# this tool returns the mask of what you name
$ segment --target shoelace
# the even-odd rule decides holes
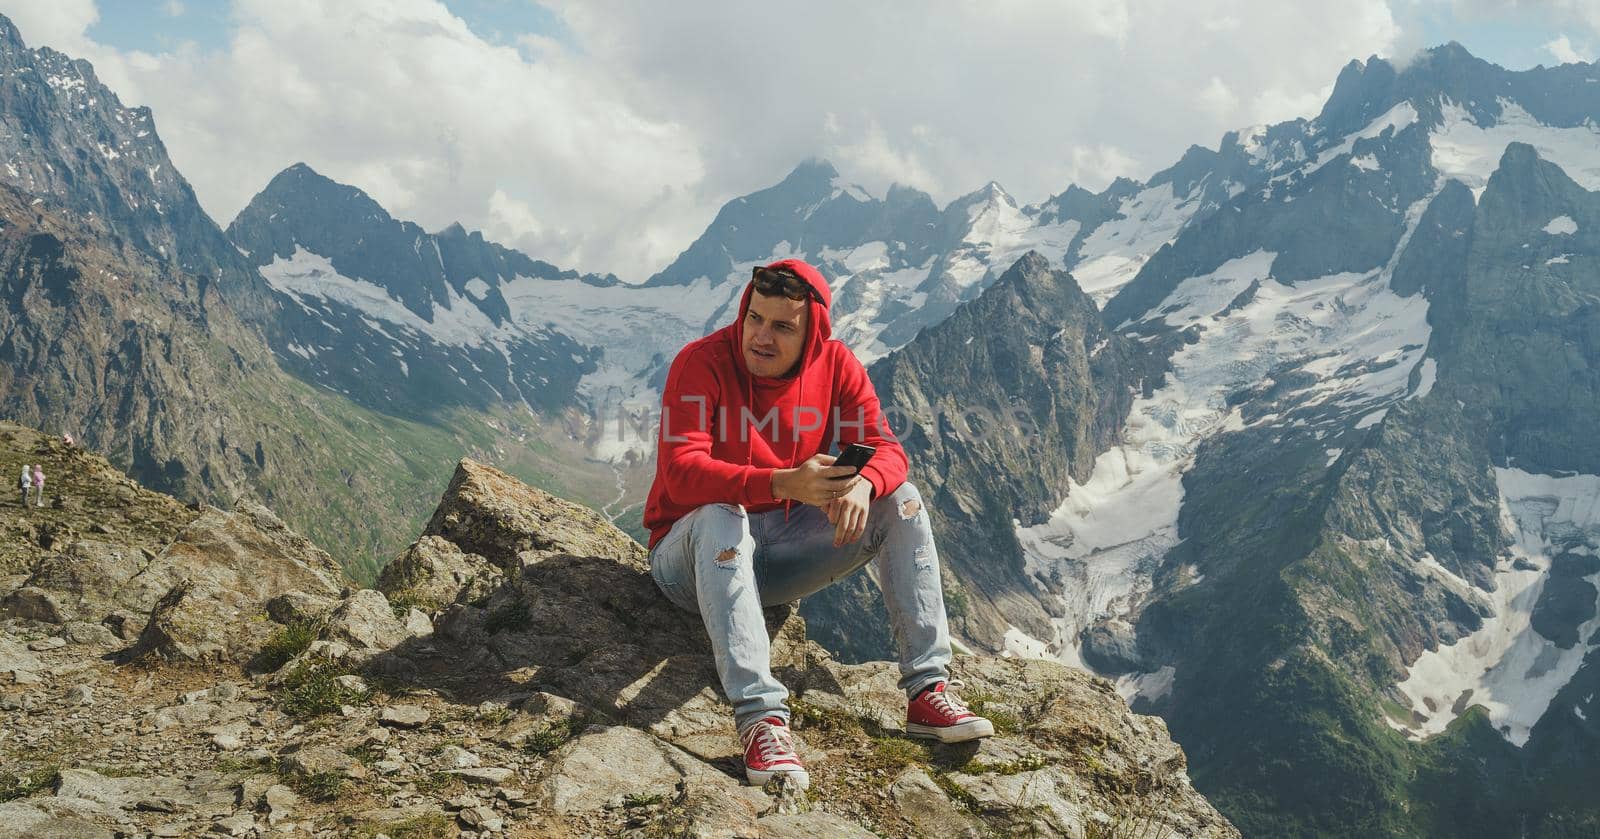
[[[928,692],[929,702],[940,712],[955,718],[972,714],[969,708],[958,698],[948,692],[953,688],[965,687],[961,681],[953,679],[945,682],[944,691],[932,691]]]
[[[776,757],[788,757],[794,755],[794,751],[792,735],[786,727],[762,723],[757,723],[746,734],[746,749],[749,745],[749,739],[754,739],[761,760],[769,761]]]

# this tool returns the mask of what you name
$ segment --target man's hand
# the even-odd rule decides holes
[[[853,488],[844,495],[830,502],[823,508],[829,520],[836,528],[834,543],[835,548],[854,542],[863,535],[867,521],[872,489],[870,482],[860,479]]]
[[[816,454],[795,468],[774,470],[772,481],[773,496],[780,500],[794,500],[824,508],[828,503],[844,496],[860,484],[866,484],[852,467],[832,467],[835,457],[827,454]]]

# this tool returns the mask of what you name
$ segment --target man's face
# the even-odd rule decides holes
[[[789,373],[800,359],[804,348],[809,316],[809,300],[794,300],[782,295],[768,296],[758,293],[753,293],[743,324],[743,352],[747,367],[754,376],[772,378],[781,377]]]

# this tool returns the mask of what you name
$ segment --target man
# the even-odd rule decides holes
[[[671,365],[663,395],[657,473],[645,507],[652,577],[671,602],[701,615],[709,634],[722,687],[733,705],[749,782],[760,785],[781,772],[803,789],[810,783],[788,728],[787,689],[773,678],[762,608],[807,596],[873,561],[898,643],[902,687],[908,695],[908,734],[954,743],[993,735],[993,725],[969,711],[947,688],[951,650],[932,531],[918,490],[906,480],[907,457],[885,423],[874,388],[856,356],[831,335],[829,287],[817,269],[792,258],[754,269],[734,323],[685,346]],[[876,454],[858,474],[847,466],[833,466],[832,446],[859,442],[876,447]]]

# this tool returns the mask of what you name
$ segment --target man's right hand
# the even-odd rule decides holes
[[[794,500],[820,507],[850,491],[862,479],[853,467],[846,466],[838,467],[832,466],[835,456],[826,454],[816,454],[794,468],[774,470],[772,481],[773,496],[780,500]]]

